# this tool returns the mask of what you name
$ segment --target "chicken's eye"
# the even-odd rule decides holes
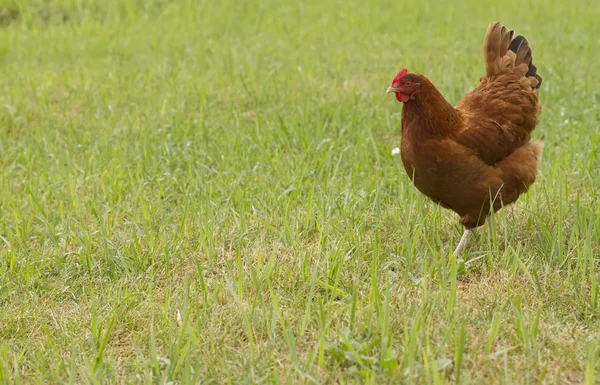
[[[410,86],[411,82],[410,84],[410,81],[409,81],[405,82],[406,87],[407,86]]]

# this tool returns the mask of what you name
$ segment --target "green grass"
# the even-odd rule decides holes
[[[117,383],[338,383],[593,384],[600,367],[600,207],[598,203],[600,186],[600,89],[600,3],[596,1],[515,1],[486,5],[474,0],[443,4],[412,1],[381,1],[367,5],[359,1],[235,1],[0,0],[0,384]],[[461,264],[448,255],[462,233],[455,215],[434,205],[415,190],[391,149],[399,145],[400,105],[384,91],[400,67],[427,75],[453,104],[476,85],[483,72],[481,45],[488,23],[499,20],[530,39],[539,73],[543,76],[541,122],[533,137],[546,143],[540,176],[529,193],[494,217],[494,238],[479,230]]]

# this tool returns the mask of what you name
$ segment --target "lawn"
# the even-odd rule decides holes
[[[452,2],[331,0],[168,1],[164,0],[0,0],[0,383],[7,384],[386,383],[543,384],[600,384],[600,119],[600,1],[537,0],[484,3],[474,0]],[[543,113],[533,137],[546,143],[539,177],[527,195],[495,216],[493,236],[480,229],[460,261],[449,255],[463,233],[456,215],[433,204],[413,187],[393,149],[400,144],[400,104],[384,91],[400,68],[425,74],[453,104],[483,76],[482,43],[488,24],[498,20],[529,38],[542,83]]]

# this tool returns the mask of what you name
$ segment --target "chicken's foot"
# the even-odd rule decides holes
[[[454,251],[452,255],[457,256],[462,252],[466,245],[468,240],[473,233],[473,230],[467,229],[466,228],[461,239],[458,245]]]

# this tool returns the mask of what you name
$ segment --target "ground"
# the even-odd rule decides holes
[[[600,369],[600,214],[599,198],[600,93],[600,2],[539,0],[486,4],[473,0],[446,2],[332,0],[274,1],[0,0],[0,384],[120,383],[330,383],[593,384]],[[545,80],[540,94],[544,109],[534,138],[546,142],[540,174],[532,189],[515,204],[495,215],[493,236],[478,230],[461,262],[450,256],[462,233],[455,214],[436,206],[414,189],[392,149],[399,145],[400,104],[385,91],[400,68],[425,74],[453,104],[483,76],[482,43],[488,24],[498,20],[529,38],[538,72]]]

